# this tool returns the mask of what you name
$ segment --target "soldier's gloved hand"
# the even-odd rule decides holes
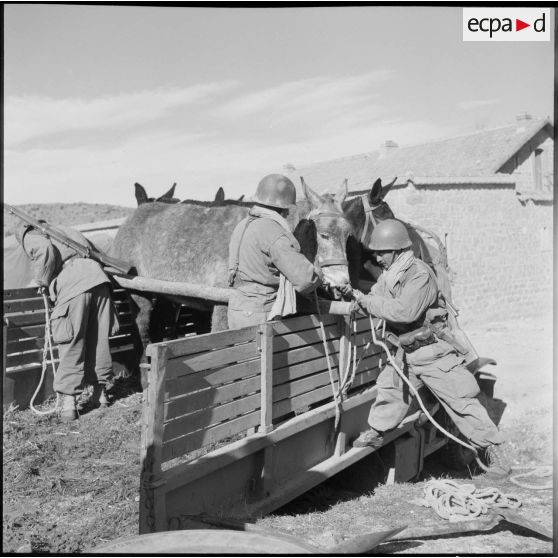
[[[350,299],[353,298],[353,290],[350,284],[346,283],[339,287],[338,288],[339,292],[346,298]]]
[[[352,293],[355,301],[360,304],[365,296],[362,292],[357,289],[353,289]]]
[[[350,315],[355,314],[361,311],[361,307],[360,306],[355,300],[351,301],[349,308],[349,313],[352,314]]]
[[[38,289],[38,294],[43,295],[48,295],[48,288],[45,286],[40,286]]]
[[[317,266],[314,266],[314,271],[320,280],[321,283],[325,282],[324,281],[324,275],[322,270],[321,267]]]

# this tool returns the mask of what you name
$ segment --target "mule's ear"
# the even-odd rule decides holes
[[[225,195],[224,190],[222,187],[219,187],[215,196],[214,203],[223,203],[225,199]]]
[[[174,196],[174,192],[176,187],[176,183],[174,183],[172,187],[164,194],[160,197],[159,197],[157,201],[173,200]]]
[[[135,189],[135,196],[137,203],[138,206],[143,204],[149,201],[147,194],[144,188],[139,183],[135,183],[134,185]]]
[[[345,199],[348,194],[348,179],[344,179],[344,181],[343,181],[334,195],[336,201],[339,205],[341,208]]]
[[[300,176],[302,189],[304,194],[306,198],[310,203],[313,208],[317,208],[319,206],[323,203],[323,198],[318,194],[311,189],[305,182],[303,177]]]
[[[237,201],[242,202],[245,196],[244,194],[240,196]]]
[[[395,177],[390,183],[383,187],[381,195],[381,199],[383,199],[391,189],[394,185],[397,179],[397,177]]]
[[[374,183],[369,194],[369,200],[371,204],[376,204],[380,202],[382,198],[382,187],[381,180],[379,177]]]

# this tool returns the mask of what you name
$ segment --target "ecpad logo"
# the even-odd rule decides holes
[[[463,8],[463,41],[549,41],[551,21],[550,8]]]

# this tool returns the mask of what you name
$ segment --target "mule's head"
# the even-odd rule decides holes
[[[363,246],[367,246],[372,231],[377,222],[387,219],[394,218],[392,210],[384,199],[395,183],[397,177],[384,187],[380,178],[375,181],[368,193],[352,199],[344,204],[343,208],[354,229],[354,234]]]
[[[138,207],[139,206],[145,203],[152,202],[156,201],[166,203],[178,203],[180,200],[174,197],[174,192],[176,187],[176,183],[164,194],[158,198],[149,197],[146,192],[145,188],[139,183],[135,183],[135,195]]]
[[[303,178],[301,176],[302,189],[309,206],[307,215],[300,220],[295,230],[295,235],[300,243],[302,251],[309,260],[322,269],[324,277],[324,283],[332,289],[336,298],[340,297],[337,288],[349,282],[349,276],[346,247],[349,236],[352,232],[352,226],[343,213],[342,204],[348,192],[346,179],[340,186],[337,192],[320,195],[307,186]]]

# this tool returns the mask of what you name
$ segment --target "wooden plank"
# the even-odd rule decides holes
[[[43,323],[43,325],[30,326],[22,327],[9,326],[7,334],[8,341],[12,341],[18,339],[43,337],[45,328]]]
[[[274,343],[274,352],[278,352],[308,345],[311,345],[322,341],[322,334],[319,328],[316,328],[288,334],[276,335]],[[339,337],[339,329],[337,324],[331,324],[324,328],[325,330],[327,340],[335,339]]]
[[[4,317],[8,322],[8,327],[22,327],[32,325],[37,325],[45,323],[45,314],[44,310],[39,311],[21,314],[5,314]]]
[[[276,335],[282,335],[315,328],[319,327],[320,321],[317,315],[305,315],[307,316],[302,316],[274,322],[272,322]],[[321,317],[325,326],[332,325],[337,323],[337,316],[325,315]]]
[[[227,420],[231,420],[237,417],[256,410],[260,409],[260,394],[253,395],[217,406],[205,409],[165,422],[163,437],[163,441],[167,441],[201,429],[213,426]]]
[[[319,389],[288,399],[281,400],[273,405],[273,419],[275,420],[283,416],[295,411],[306,408],[310,405],[333,397],[332,389],[330,384]]]
[[[260,378],[261,376],[261,411],[260,426],[259,430],[263,433],[269,432],[273,429],[272,418],[273,388],[273,355],[275,348],[274,343],[279,340],[274,338],[274,332],[272,323],[266,323],[260,326],[260,333],[261,367]]]
[[[257,426],[260,421],[260,415],[259,411],[255,411],[246,415],[208,429],[197,431],[171,441],[164,444],[162,450],[162,458],[163,462],[182,456],[207,445],[221,441],[240,433],[246,432],[250,428]]]
[[[169,359],[199,353],[213,349],[217,349],[232,345],[255,341],[257,334],[257,326],[253,326],[236,330],[227,330],[222,332],[199,335],[194,338],[176,340],[172,342],[165,342],[169,355]]]
[[[141,444],[141,458],[142,468],[140,482],[140,533],[160,531],[165,529],[166,518],[164,494],[156,487],[156,483],[161,479],[162,471],[163,403],[164,392],[165,370],[167,359],[167,349],[163,344],[147,346],[147,356],[151,358],[151,366],[148,386],[144,391],[143,422]]]
[[[36,363],[41,364],[43,359],[42,356],[42,351],[31,351],[33,352],[11,354],[7,355],[7,368],[11,368],[24,365]],[[55,359],[58,359],[58,350],[53,348],[53,351]],[[49,359],[50,361],[50,354]]]
[[[11,299],[5,300],[3,304],[3,308],[4,314],[11,313],[17,313],[33,311],[38,310],[44,310],[44,302],[42,298],[34,298],[30,299],[28,298],[26,299]]]
[[[273,397],[273,402],[275,403],[284,399],[289,399],[301,394],[313,391],[327,385],[331,385],[328,369],[326,371],[303,378],[303,379],[284,384],[275,387]],[[334,380],[337,380],[337,373],[336,369],[332,370]]]
[[[303,363],[274,370],[273,376],[274,378],[274,386],[278,386],[284,383],[290,382],[299,378],[327,370],[327,362],[324,355],[320,358],[304,362]],[[332,359],[332,365],[337,366],[337,362],[338,355],[329,355]]]
[[[167,420],[210,407],[217,405],[217,404],[227,402],[239,397],[243,397],[256,392],[260,391],[260,380],[259,375],[254,377],[215,388],[211,388],[168,401],[164,405],[164,418]]]
[[[260,373],[260,360],[257,358],[252,360],[214,370],[206,370],[195,374],[191,374],[172,379],[166,382],[165,387],[165,400],[183,396],[191,392],[217,386],[256,375]]]
[[[34,349],[42,352],[44,344],[44,337],[31,337],[23,339],[12,340],[7,343],[7,354],[12,354],[30,351]],[[120,335],[109,338],[109,344],[111,348],[114,348],[131,343],[131,335]]]
[[[15,299],[32,298],[36,298],[43,299],[38,293],[38,285],[33,287],[28,287],[17,289],[13,289],[3,290],[3,296],[4,300],[10,299],[11,300]]]
[[[293,365],[305,361],[314,359],[321,356],[325,356],[325,351],[322,342],[321,342],[305,347],[279,353],[276,353],[273,358],[273,368],[275,369]],[[339,340],[337,339],[327,343],[328,350],[330,355],[335,355],[339,349]]]
[[[167,379],[175,378],[208,369],[221,367],[230,364],[251,359],[259,356],[257,344],[255,341],[250,343],[245,343],[241,345],[236,345],[199,354],[191,355],[169,359],[167,366],[166,375]],[[196,341],[196,338],[190,338],[179,341]]]

